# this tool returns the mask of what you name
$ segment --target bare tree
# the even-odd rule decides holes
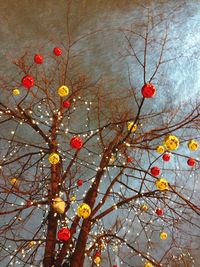
[[[93,79],[83,74],[77,74],[77,67],[82,52],[76,48],[79,42],[102,32],[98,29],[73,40],[69,29],[67,44],[43,56],[39,54],[35,56],[28,51],[14,63],[19,71],[15,77],[9,78],[1,77],[2,96],[0,101],[1,147],[0,213],[1,217],[0,237],[1,243],[1,260],[7,266],[11,265],[56,267],[63,266],[73,267],[90,265],[115,266],[122,262],[127,266],[178,266],[191,266],[193,247],[192,241],[199,237],[198,217],[200,213],[195,190],[199,161],[196,157],[199,135],[199,103],[186,103],[188,108],[183,111],[181,106],[172,108],[170,101],[162,107],[156,108],[157,92],[163,88],[159,78],[165,70],[164,66],[171,64],[183,55],[170,56],[169,20],[173,17],[175,9],[165,16],[161,13],[152,14],[149,8],[145,8],[145,20],[128,28],[105,29],[109,33],[115,30],[124,40],[124,47],[119,59],[129,59],[137,69],[135,74],[143,78],[138,85],[133,81],[131,66],[127,67],[129,86],[122,92],[107,90],[103,78]]]

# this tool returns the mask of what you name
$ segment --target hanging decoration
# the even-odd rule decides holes
[[[133,133],[136,131],[137,127],[136,123],[135,125],[134,122],[128,122],[127,125],[128,131],[131,131]]]
[[[63,97],[67,96],[69,93],[69,88],[67,86],[63,85],[59,87],[57,91],[60,96]]]
[[[164,153],[165,149],[164,146],[159,145],[159,147],[158,145],[156,149],[157,153],[161,154]]]
[[[172,150],[174,150],[178,149],[179,145],[179,140],[176,136],[172,135],[167,135],[164,140],[164,143],[167,149],[171,151]]]
[[[129,156],[127,158],[127,162],[130,163],[133,161],[133,158]]]
[[[168,181],[164,178],[159,178],[156,182],[156,186],[158,190],[165,191],[163,190],[168,190]]]
[[[72,202],[76,201],[76,196],[72,196],[71,199]]]
[[[53,201],[53,205],[52,205],[54,210],[56,210],[54,211],[60,214],[63,214],[65,211],[66,204],[64,200],[63,200],[59,197],[55,198]]]
[[[22,80],[22,84],[25,88],[29,89],[34,86],[34,80],[32,76],[28,75],[27,75],[23,77]]]
[[[195,140],[193,139],[188,142],[188,147],[191,151],[195,151],[198,150],[199,146],[198,142]]]
[[[101,256],[100,252],[96,252],[94,256],[94,263],[98,266],[100,264],[101,260]]]
[[[53,165],[59,163],[60,159],[60,157],[58,153],[56,153],[54,152],[50,154],[48,160],[49,158],[49,162]]]
[[[78,179],[77,184],[79,187],[83,185],[83,180],[82,179]]]
[[[85,203],[83,203],[79,205],[77,211],[78,216],[84,219],[86,219],[90,216],[91,212],[91,209],[89,205]]]
[[[142,90],[141,91],[144,98],[150,98],[154,97],[156,93],[156,89],[153,84],[149,83],[146,83],[142,88]]]
[[[161,232],[160,235],[160,239],[165,240],[166,240],[168,236],[166,232]]]
[[[115,155],[112,155],[110,159],[109,160],[109,164],[113,164],[116,160],[117,159]]]
[[[158,216],[162,216],[164,213],[163,209],[159,208],[157,208],[156,211],[155,211]]]
[[[191,158],[190,157],[187,161],[188,166],[192,166],[191,167],[195,165],[196,161],[195,159]]]
[[[142,212],[146,212],[148,210],[148,206],[146,204],[142,204],[140,207],[140,209]]]
[[[79,149],[82,148],[83,144],[83,143],[82,139],[78,136],[75,136],[71,138],[70,142],[70,146],[75,149]]]
[[[169,153],[164,153],[162,157],[163,160],[166,161],[170,161],[171,157],[171,154]]]
[[[153,267],[153,266],[150,262],[146,262],[144,266],[145,267]]]
[[[16,88],[12,90],[12,94],[15,96],[19,95],[21,93],[19,89]]]
[[[64,227],[60,229],[57,234],[57,237],[59,241],[65,241],[69,240],[71,235],[70,230],[66,227]]]
[[[155,176],[159,176],[160,174],[160,168],[157,166],[155,166],[150,169],[152,170],[150,170],[152,175]]]
[[[34,62],[37,64],[42,64],[43,62],[43,56],[39,54],[35,54],[34,58]]]
[[[53,53],[57,56],[60,56],[62,53],[62,49],[58,47],[56,47],[53,49]]]
[[[65,100],[64,102],[63,100],[63,107],[65,108],[69,108],[71,104],[69,101]]]
[[[10,184],[17,187],[19,184],[19,182],[17,178],[14,177],[10,179]]]

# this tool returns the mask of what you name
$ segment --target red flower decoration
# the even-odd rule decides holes
[[[80,137],[76,136],[72,138],[70,142],[70,146],[75,149],[80,149],[82,147],[83,143],[82,139]]]
[[[158,216],[162,216],[164,213],[163,209],[159,208],[156,209],[156,213]]]
[[[43,62],[43,56],[39,54],[36,54],[34,57],[34,62],[37,64],[42,64]]]
[[[153,98],[151,97],[155,96],[156,92],[156,89],[153,84],[149,83],[145,84],[142,88],[142,94],[144,98]]]
[[[151,174],[154,176],[159,176],[160,174],[160,168],[156,166],[155,166],[151,168]]]
[[[167,153],[165,153],[165,155],[164,153],[162,157],[164,161],[169,161],[171,157],[171,154]]]
[[[71,104],[70,102],[66,100],[66,101],[63,102],[63,107],[65,108],[69,108]]]
[[[133,161],[133,158],[129,156],[127,158],[127,162],[130,163]]]
[[[53,52],[56,56],[60,56],[62,53],[62,49],[58,47],[55,47],[53,51]]]
[[[22,80],[22,84],[25,88],[29,89],[34,86],[34,80],[32,76],[28,75],[27,75],[23,77]]]
[[[65,228],[61,228],[58,232],[57,234],[58,240],[63,241],[67,241],[70,237],[71,236],[70,231],[68,228],[64,227]]]
[[[190,158],[187,160],[187,164],[190,166],[194,166],[196,162],[196,160],[192,158]]]
[[[81,179],[80,178],[77,182],[78,187],[79,186],[82,186],[83,184],[83,180]]]

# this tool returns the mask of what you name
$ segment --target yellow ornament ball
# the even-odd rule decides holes
[[[59,197],[58,197],[54,199],[53,204],[53,208],[55,211],[56,212],[60,214],[63,214],[65,211],[66,204],[64,200],[63,200]]]
[[[127,127],[129,132],[130,131],[133,133],[136,131],[137,127],[136,123],[135,125],[134,122],[128,122]],[[134,124],[134,125],[133,126],[133,124]]]
[[[77,210],[77,212],[78,216],[84,219],[86,219],[90,216],[91,212],[91,209],[89,205],[85,203],[81,203],[83,204],[80,204]]]
[[[37,244],[37,242],[32,240],[32,241],[29,242],[29,248],[30,248]]]
[[[52,153],[48,156],[50,157],[48,158],[50,163],[52,164],[56,164],[60,161],[60,157],[58,153]]]
[[[63,85],[59,87],[58,90],[58,94],[62,97],[67,96],[69,93],[69,88],[67,86]]]
[[[140,210],[145,212],[146,211],[148,210],[148,206],[146,204],[142,204],[140,207]]]
[[[188,147],[191,151],[195,151],[198,150],[199,146],[198,142],[195,140],[190,140],[188,143]]]
[[[164,143],[167,149],[171,151],[172,150],[176,150],[179,146],[179,140],[176,136],[172,135],[167,135],[164,140]]]
[[[160,239],[165,240],[166,240],[168,236],[166,232],[161,232],[160,235]]]
[[[76,196],[72,196],[71,199],[72,202],[76,201]]]
[[[146,262],[144,266],[145,267],[153,267],[153,266],[150,262]]]
[[[158,147],[157,145],[156,152],[160,154],[164,153],[165,149],[164,146],[159,145]]]
[[[18,179],[13,177],[13,178],[10,179],[10,183],[14,186],[18,186],[19,182],[18,183]]]
[[[98,256],[94,258],[94,263],[97,265],[99,265],[101,261],[101,258]]]
[[[168,190],[168,181],[164,178],[159,178],[156,182],[156,186],[158,190],[165,191],[163,190]]]
[[[21,93],[19,89],[16,88],[12,90],[13,95],[16,96],[20,94]]]

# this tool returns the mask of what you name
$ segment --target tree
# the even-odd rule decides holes
[[[171,64],[183,55],[170,56],[174,46],[170,44],[169,31],[169,21],[173,18],[175,10],[165,16],[161,13],[153,14],[149,8],[145,9],[146,20],[128,29],[123,28],[111,29],[124,38],[124,48],[121,54],[122,59],[131,59],[135,67],[135,74],[143,78],[133,81],[133,74],[129,64],[128,73],[129,87],[122,92],[107,90],[103,78],[95,80],[83,74],[76,74],[81,52],[77,49],[78,43],[104,31],[96,30],[74,40],[68,30],[68,43],[61,48],[57,47],[52,54],[43,56],[39,54],[35,55],[28,51],[14,63],[20,71],[13,78],[1,77],[2,98],[0,102],[1,122],[1,212],[1,259],[6,265],[37,266],[42,263],[46,267],[68,266],[73,267],[91,265],[113,266],[121,261],[128,266],[188,266],[192,260],[193,242],[199,235],[198,217],[200,210],[197,205],[195,185],[199,161],[195,152],[198,148],[199,130],[199,102],[193,103],[184,111],[179,107],[173,108],[169,103],[156,109],[156,101],[158,92],[165,88],[160,79],[166,70],[165,66]],[[65,236],[61,231],[65,227]]]

